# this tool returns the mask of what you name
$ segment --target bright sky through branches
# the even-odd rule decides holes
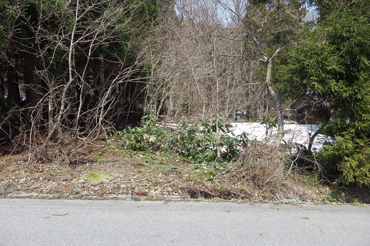
[[[217,20],[218,24],[226,26],[232,26],[239,22],[238,17],[241,17],[245,15],[246,6],[247,0],[176,0],[176,4],[175,9],[177,14],[183,18],[187,19],[191,18],[195,20],[204,20],[208,14],[213,20]],[[317,11],[313,7],[308,7],[309,12],[306,17],[306,21],[311,21],[317,19]]]

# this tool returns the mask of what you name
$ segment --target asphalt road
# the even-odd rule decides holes
[[[320,205],[306,204],[305,206],[291,205],[257,204],[253,205],[229,203],[185,202],[172,202],[165,204],[163,202],[106,201],[55,200],[14,199],[0,199],[0,245],[12,246],[21,245],[152,245],[298,245],[359,245],[370,246],[370,207],[358,207],[347,205]]]

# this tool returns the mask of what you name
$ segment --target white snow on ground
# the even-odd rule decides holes
[[[284,136],[284,141],[288,143],[295,143],[303,145],[307,148],[309,143],[310,135],[312,135],[319,129],[318,125],[299,124],[293,123],[285,123],[284,126],[285,135]],[[259,123],[231,123],[232,127],[231,129],[235,135],[239,135],[244,132],[249,134],[248,139],[253,140],[262,141],[266,139],[266,125]],[[320,150],[325,142],[333,142],[330,138],[322,134],[318,134],[315,139],[312,147],[312,151],[316,152]],[[277,133],[277,129],[275,126],[273,129],[268,131],[268,138]]]
[[[284,130],[285,134],[283,139],[286,143],[290,143],[304,145],[307,149],[310,137],[319,129],[319,125],[302,124],[298,124],[291,121],[285,121],[284,124]],[[231,123],[232,127],[230,130],[237,136],[245,132],[248,134],[248,139],[251,140],[263,141],[267,138],[271,138],[271,136],[277,133],[277,128],[275,127],[268,131],[268,136],[266,136],[266,125],[259,123]],[[334,142],[331,138],[322,134],[318,134],[315,139],[312,148],[312,152],[317,152],[323,148],[324,143],[329,142]],[[179,128],[179,124],[168,123],[165,128],[176,130]]]

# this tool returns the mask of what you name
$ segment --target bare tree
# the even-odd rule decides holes
[[[46,84],[45,98],[39,99],[40,109],[46,102],[48,106],[48,114],[49,138],[54,134],[56,129],[72,129],[77,133],[81,132],[81,120],[90,133],[101,129],[103,121],[107,119],[106,114],[110,114],[118,101],[120,95],[124,94],[129,83],[136,83],[135,74],[139,73],[140,64],[134,64],[130,67],[127,66],[128,57],[122,57],[118,54],[106,52],[106,55],[98,55],[104,47],[125,45],[122,39],[125,29],[135,29],[134,10],[140,6],[131,4],[125,1],[76,1],[72,2],[68,1],[60,2],[64,5],[52,10],[50,6],[47,6],[51,12],[44,12],[45,1],[37,1],[35,5],[38,12],[37,26],[22,11],[18,14],[23,15],[28,27],[35,37],[35,45],[27,47],[31,54],[41,59],[39,66],[34,65],[33,70],[38,78]],[[51,29],[46,23],[54,21],[58,25]],[[92,104],[87,102],[88,98],[98,99]],[[61,21],[54,20],[57,14]],[[60,69],[66,65],[65,73]]]
[[[245,48],[240,55],[246,59],[255,60],[263,63],[266,67],[266,74],[264,82],[274,102],[277,112],[278,133],[275,143],[279,144],[283,136],[284,132],[282,106],[278,93],[274,87],[272,79],[273,63],[277,57],[287,46],[291,45],[297,32],[301,26],[306,12],[303,6],[304,2],[299,0],[285,1],[251,1],[245,4],[239,0],[226,1],[218,0],[221,6],[231,15],[239,21],[235,24],[241,26],[245,32]]]
[[[219,7],[215,1],[197,1],[183,0],[177,2],[178,16],[164,19],[158,26],[154,33],[154,40],[149,41],[147,54],[152,64],[152,75],[147,90],[150,99],[147,102],[147,111],[177,116],[182,113],[188,116],[201,114],[202,118],[214,117],[219,114],[227,117],[235,110],[246,111],[253,104],[252,100],[259,102],[260,84],[245,86],[248,82],[252,82],[255,65],[241,57],[240,53],[243,49],[244,42],[241,36],[241,28],[230,25],[228,26],[223,22]]]
[[[31,1],[12,1],[9,6],[16,16],[12,30],[15,34],[9,37],[13,46],[6,51],[10,54],[18,54],[14,59],[13,66],[8,68],[9,72],[2,76],[2,82],[5,76],[19,76],[18,80],[6,79],[11,82],[7,89],[7,93],[12,93],[12,84],[16,86],[14,96],[25,97],[25,101],[15,98],[17,104],[21,103],[23,116],[28,116],[31,126],[27,131],[29,143],[39,150],[39,154],[47,153],[46,148],[47,144],[60,144],[65,140],[77,142],[81,139],[99,136],[104,126],[114,126],[122,119],[134,118],[134,114],[138,112],[143,88],[148,74],[146,64],[142,58],[140,37],[144,37],[147,29],[150,29],[151,12],[146,16],[142,13],[147,13],[146,4],[151,4],[144,1],[113,0],[69,1],[54,1],[35,0]]]

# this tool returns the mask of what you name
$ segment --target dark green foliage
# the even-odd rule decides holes
[[[166,136],[166,132],[160,127],[156,126],[157,118],[153,115],[143,116],[141,123],[141,126],[132,128],[130,127],[118,132],[118,134],[121,138],[121,141],[124,147],[130,150],[136,151],[139,150],[141,151],[146,150],[156,150],[162,147],[162,146],[165,141]]]
[[[354,1],[353,4],[349,4],[344,9],[342,3],[336,8],[330,10],[331,15],[312,29],[307,29],[303,36],[302,45],[292,52],[290,63],[287,69],[280,73],[280,81],[291,84],[291,93],[296,89],[296,95],[325,99],[330,103],[333,119],[329,122],[324,131],[328,135],[333,137],[336,141],[333,145],[329,145],[319,154],[319,158],[325,170],[327,175],[339,175],[340,180],[345,184],[353,183],[370,186],[370,148],[369,144],[370,134],[370,23],[370,12],[369,3]],[[330,7],[334,4],[330,0]]]
[[[370,186],[370,143],[369,139],[362,139],[354,137],[354,131],[349,130],[342,133],[343,136],[336,136],[335,138],[337,142],[333,145],[326,146],[319,154],[317,159],[323,164],[324,170],[324,174],[330,178],[332,175],[339,176],[339,182],[344,184],[355,183],[360,186]]]
[[[21,122],[19,122],[23,119],[24,123],[28,123],[26,118],[20,116],[22,115],[20,110],[18,106],[16,106],[7,98],[0,91],[0,120],[1,124],[0,131],[0,146],[5,145],[11,143],[12,138],[13,138],[18,134],[21,127]]]
[[[297,32],[301,27],[300,22],[307,12],[307,8],[302,8],[299,0],[280,1],[274,0],[255,0],[253,1],[248,1],[246,8],[246,14],[243,20],[244,25],[247,30],[246,41],[245,45],[249,48],[244,51],[246,57],[253,57],[263,50],[270,58],[274,54],[279,47],[281,48],[291,43],[292,39],[295,39]],[[258,40],[259,44],[255,43],[254,38]]]
[[[312,6],[310,7],[315,7],[318,12],[318,21],[320,22],[324,22],[329,18],[335,17],[338,13],[346,11],[350,9],[356,9],[362,11],[361,7],[369,4],[367,0],[308,0],[310,1],[306,1]]]
[[[0,2],[0,51],[2,51],[6,49],[8,45],[8,36],[9,34],[7,29],[11,26],[12,22],[15,20],[16,16],[15,12],[8,6],[10,5],[9,1],[3,0],[1,1]]]
[[[239,136],[234,136],[230,129],[230,125],[223,123],[221,119],[210,121],[209,120],[201,121],[201,125],[198,127],[193,124],[183,123],[176,132],[165,131],[162,127],[156,125],[156,117],[152,115],[144,116],[140,127],[128,128],[122,131],[118,132],[124,147],[131,150],[170,150],[201,163],[205,161],[210,162],[217,160],[217,148],[221,148],[221,160],[229,160],[238,155],[243,148],[247,146],[248,142],[247,135],[244,133]],[[216,125],[218,121],[219,133],[217,134]]]
[[[221,158],[224,160],[229,160],[238,155],[243,148],[248,144],[248,139],[245,133],[240,136],[234,136],[233,132],[230,129],[231,125],[224,123],[220,118],[219,119],[201,121],[201,124],[199,128],[191,124],[184,123],[180,127],[179,131],[171,139],[170,148],[183,155],[192,158],[198,162],[209,161],[213,161],[217,160],[217,148],[222,149],[221,154]],[[217,123],[219,132],[217,134]]]

